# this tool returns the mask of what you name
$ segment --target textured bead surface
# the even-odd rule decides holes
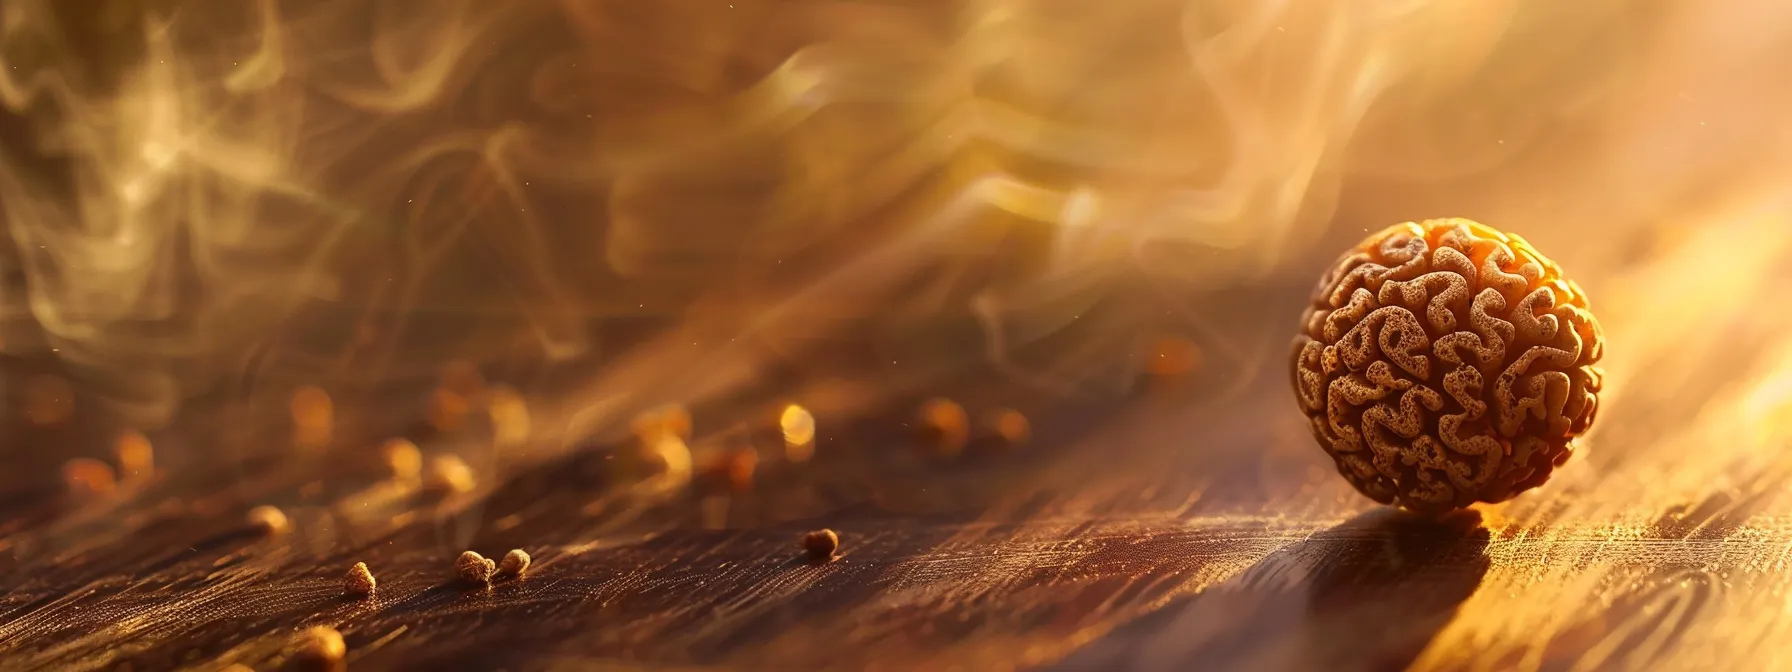
[[[1310,422],[1312,433],[1351,484],[1373,500],[1425,512],[1504,500],[1541,484],[1573,453],[1573,439],[1588,430],[1595,417],[1603,375],[1595,365],[1602,355],[1602,335],[1580,288],[1524,240],[1463,218],[1399,224],[1374,234],[1339,259],[1316,288],[1293,346],[1292,377],[1298,403]]]

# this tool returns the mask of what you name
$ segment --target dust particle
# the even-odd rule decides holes
[[[497,566],[497,576],[521,576],[528,568],[532,560],[529,554],[521,549],[513,549],[505,554]]]
[[[349,595],[356,596],[369,596],[376,590],[376,580],[364,562],[356,562],[348,571],[344,579],[344,592]]]
[[[491,576],[495,570],[495,563],[474,551],[469,550],[462,553],[457,559],[454,566],[457,577],[464,582],[482,584],[489,583]]]
[[[802,539],[802,546],[810,557],[817,560],[825,560],[833,557],[839,545],[838,535],[832,529],[822,529],[806,533]]]

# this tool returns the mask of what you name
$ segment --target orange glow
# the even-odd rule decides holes
[[[290,522],[285,513],[278,508],[270,505],[260,505],[250,509],[246,515],[246,521],[251,528],[263,534],[270,535],[282,535],[290,529]]]
[[[470,398],[478,396],[485,389],[485,381],[477,366],[471,362],[463,360],[453,360],[443,366],[440,375],[440,387],[463,397]]]
[[[472,404],[467,397],[445,387],[440,387],[433,391],[429,397],[428,414],[430,424],[439,430],[446,432],[455,432],[465,427]]]
[[[127,479],[135,479],[152,475],[155,469],[153,445],[141,432],[127,431],[120,434],[114,441],[114,453],[119,463],[121,475]]]
[[[463,494],[473,491],[477,485],[477,480],[470,466],[457,455],[435,455],[427,461],[426,485],[429,489],[442,494]]]
[[[117,480],[112,467],[103,462],[89,458],[77,458],[64,463],[63,476],[66,484],[71,493],[79,495],[102,495],[111,493],[115,489]]]
[[[724,456],[721,467],[724,476],[729,488],[735,492],[744,492],[752,488],[759,461],[757,452],[751,448],[743,448],[730,449]]]
[[[1031,438],[1031,428],[1028,419],[1020,412],[1012,410],[1005,410],[998,413],[995,417],[994,425],[997,436],[1008,446],[1017,446],[1025,443]]]
[[[1176,337],[1161,337],[1154,342],[1146,360],[1146,370],[1153,375],[1166,378],[1188,376],[1198,371],[1202,364],[1203,353],[1199,347],[1188,339]]]
[[[413,481],[420,477],[423,463],[421,451],[412,441],[401,438],[394,438],[385,442],[381,449],[382,455],[391,476],[398,481]]]
[[[499,385],[489,391],[487,406],[493,429],[493,441],[499,447],[514,447],[527,443],[532,431],[528,406],[521,395],[511,388]]]
[[[644,412],[634,420],[633,429],[637,437],[644,443],[651,443],[663,437],[673,437],[681,442],[690,441],[692,434],[692,420],[690,414],[684,407],[677,405],[667,405]]]
[[[785,406],[779,418],[779,424],[784,438],[786,458],[792,462],[805,462],[814,454],[815,420],[808,410],[798,405],[792,404]]]
[[[970,429],[968,416],[964,408],[952,400],[941,398],[935,398],[924,403],[919,413],[925,438],[931,442],[932,449],[943,455],[955,455],[962,451],[969,439]]]
[[[307,386],[298,389],[291,395],[290,408],[294,444],[300,447],[313,448],[327,445],[332,439],[335,421],[333,403],[329,394],[319,387]]]

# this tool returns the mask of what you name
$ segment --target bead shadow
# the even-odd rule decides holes
[[[1340,670],[1394,670],[1408,667],[1454,616],[1459,606],[1477,590],[1491,563],[1485,552],[1490,536],[1476,511],[1461,511],[1441,517],[1427,517],[1381,507],[1278,550],[1235,577],[1121,627],[1055,666],[1061,670],[1127,669],[1132,670],[1212,669]]]

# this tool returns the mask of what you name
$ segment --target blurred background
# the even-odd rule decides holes
[[[0,3],[0,406],[8,436],[0,441],[0,568],[48,567],[145,531],[121,519],[77,533],[70,522],[212,501],[212,515],[267,502],[335,511],[318,549],[353,539],[342,505],[371,496],[349,473],[392,436],[465,460],[478,475],[476,516],[437,526],[416,548],[455,552],[505,518],[491,489],[609,455],[646,421],[694,424],[675,455],[652,447],[646,471],[697,474],[632,492],[626,522],[605,518],[621,504],[560,481],[526,482],[562,509],[509,511],[569,549],[661,515],[654,529],[745,528],[796,521],[860,503],[905,516],[957,512],[988,524],[1157,520],[1179,529],[1214,522],[1324,529],[1371,508],[1343,484],[1305,430],[1286,384],[1288,347],[1306,294],[1331,259],[1369,232],[1400,221],[1468,216],[1527,238],[1585,288],[1608,337],[1601,419],[1572,463],[1542,490],[1485,511],[1494,576],[1519,587],[1564,572],[1557,602],[1482,587],[1436,641],[1485,649],[1533,626],[1553,604],[1580,603],[1624,583],[1612,539],[1709,537],[1738,545],[1687,566],[1783,568],[1785,553],[1748,556],[1749,543],[1784,545],[1792,431],[1792,187],[1792,4],[1679,0],[951,0],[514,0],[6,0]],[[1720,606],[1738,652],[1792,627],[1782,583]],[[131,476],[118,436],[153,443],[153,479],[109,500],[39,513],[73,484]],[[1129,615],[1238,573],[1272,548],[1227,569],[1177,577]],[[786,494],[682,495],[709,470]],[[1553,566],[1516,539],[1584,540]],[[1536,663],[1547,645],[1522,638],[1506,662]],[[988,437],[1029,447],[995,459],[974,450]],[[1127,615],[1072,624],[1104,632]],[[992,659],[1050,661],[1057,651]]]

